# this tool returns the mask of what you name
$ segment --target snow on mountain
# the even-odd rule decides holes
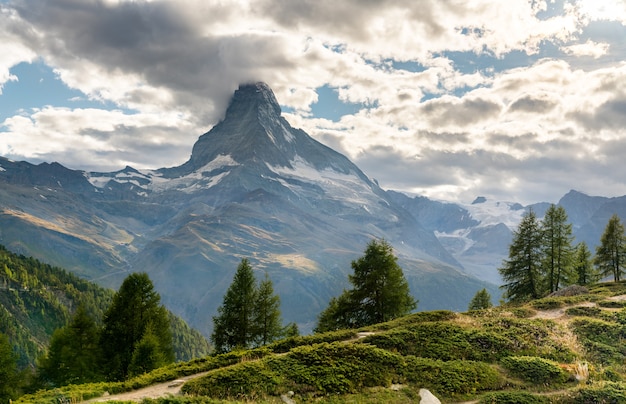
[[[509,229],[514,230],[518,225],[525,211],[524,207],[518,203],[494,201],[488,199],[483,202],[468,204],[460,204],[460,206],[468,211],[472,218],[481,223],[475,227],[486,227],[501,224],[506,225]]]
[[[157,193],[166,191],[175,190],[186,193],[192,193],[200,189],[208,189],[216,185],[226,176],[230,173],[230,169],[240,165],[229,155],[218,155],[216,158],[198,169],[180,177],[170,178],[165,178],[160,170],[136,170],[130,167],[118,172],[110,173],[85,173],[86,177],[93,186],[100,189],[104,189],[112,181],[119,184],[129,184],[137,188],[137,192],[140,196],[146,192]]]

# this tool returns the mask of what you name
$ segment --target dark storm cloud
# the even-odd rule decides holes
[[[143,77],[150,86],[167,88],[173,92],[174,99],[170,107],[181,106],[192,109],[191,113],[204,121],[215,121],[223,111],[230,96],[239,83],[262,80],[272,81],[274,72],[292,65],[283,49],[280,37],[266,34],[214,35],[202,35],[195,21],[190,21],[190,14],[184,14],[174,3],[156,2],[136,2],[107,5],[100,1],[84,1],[62,0],[51,2],[23,0],[16,7],[21,17],[46,36],[31,38],[31,45],[62,68],[86,60],[113,72],[117,70]],[[206,20],[219,21],[231,12],[228,7],[216,6],[204,9]],[[139,89],[128,94],[128,101],[149,102]]]

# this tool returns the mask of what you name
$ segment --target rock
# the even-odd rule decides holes
[[[428,390],[426,389],[420,389],[419,394],[421,398],[420,403],[421,404],[441,404],[441,401]]]

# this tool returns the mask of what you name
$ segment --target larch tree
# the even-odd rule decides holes
[[[586,285],[597,282],[599,279],[598,271],[596,271],[593,265],[592,253],[585,242],[580,242],[576,247],[573,264],[573,273],[576,279],[571,282],[581,285]]]
[[[551,205],[548,209],[541,223],[541,228],[543,251],[544,258],[543,263],[544,285],[546,294],[558,291],[563,280],[568,277],[572,265],[573,253],[572,243],[574,239],[572,232],[572,225],[567,222],[568,218],[565,209],[561,206]]]
[[[130,367],[132,362],[135,370],[141,368],[147,371],[151,370],[149,365],[133,362],[133,357],[139,344],[144,338],[147,332],[152,332],[158,343],[158,350],[163,359],[163,364],[173,362],[174,358],[173,343],[168,313],[164,306],[160,302],[160,297],[146,273],[133,273],[126,278],[113,298],[111,305],[105,313],[103,321],[103,328],[101,336],[101,345],[103,356],[103,366],[110,380],[125,380],[130,374]]]
[[[602,276],[613,276],[614,281],[620,281],[624,266],[626,263],[626,238],[624,226],[621,221],[618,215],[614,214],[609,220],[601,237],[600,244],[597,248],[594,262],[599,271]]]
[[[212,333],[211,338],[217,352],[226,352],[236,348],[247,348],[251,346],[254,340],[254,331],[253,327],[254,309],[257,299],[257,291],[255,277],[251,266],[248,260],[243,258],[237,269],[232,282],[225,294],[222,305],[218,309],[218,315],[213,317],[214,329]]]
[[[351,263],[353,274],[348,277],[349,282],[353,285],[353,289],[345,291],[340,297],[331,300],[329,306],[320,316],[318,320],[317,331],[324,331],[331,329],[358,327],[388,321],[407,314],[416,308],[418,302],[411,296],[408,283],[405,278],[402,269],[398,264],[391,245],[384,240],[373,240],[367,245],[364,255]]]
[[[509,247],[509,258],[504,260],[502,265],[498,270],[505,283],[501,286],[505,291],[505,297],[511,301],[523,301],[527,299],[535,299],[540,297],[541,291],[542,246],[542,232],[540,227],[540,223],[535,214],[531,209],[523,216],[518,228],[514,231],[512,243]]]
[[[491,296],[485,288],[477,292],[470,302],[468,307],[468,311],[481,310],[486,309],[492,307]]]
[[[256,345],[261,346],[266,345],[280,338],[283,332],[281,315],[280,310],[280,297],[274,294],[273,284],[266,272],[265,278],[260,284],[258,288],[256,302],[254,309],[253,323],[253,327],[256,341]]]

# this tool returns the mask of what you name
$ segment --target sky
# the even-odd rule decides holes
[[[179,0],[143,1],[101,0],[0,0],[0,155],[17,161],[58,162],[70,168],[91,171],[116,171],[128,165],[138,169],[169,167],[185,163],[197,138],[219,122],[235,89],[242,83],[264,81],[273,89],[288,122],[347,156],[382,187],[440,200],[469,203],[478,196],[522,203],[555,202],[572,188],[590,195],[626,196],[626,0]]]

